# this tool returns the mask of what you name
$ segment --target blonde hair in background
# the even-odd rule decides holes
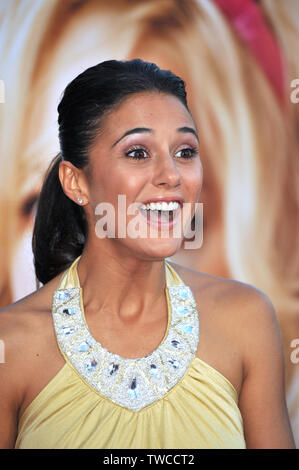
[[[211,0],[201,0],[185,2],[161,0],[156,10],[157,2],[149,2],[153,7],[142,20],[144,29],[153,30],[149,47],[155,51],[154,44],[175,63],[175,59],[188,73],[188,86],[192,96],[191,106],[194,117],[199,124],[200,134],[204,149],[203,157],[210,160],[217,182],[222,187],[223,206],[226,234],[226,245],[232,277],[255,286],[265,292],[274,303],[281,321],[297,318],[299,304],[298,291],[299,258],[298,241],[299,226],[296,217],[298,209],[298,192],[297,151],[294,135],[294,125],[290,105],[282,109],[271,86],[257,62]],[[290,91],[286,83],[286,95]]]
[[[28,128],[31,117],[35,112],[35,105],[43,96],[44,90],[48,87],[54,77],[45,71],[44,63],[48,58],[59,42],[61,30],[79,10],[90,4],[98,8],[104,15],[108,12],[115,15],[114,23],[117,29],[117,35],[110,25],[100,25],[105,29],[106,40],[111,56],[106,57],[120,59],[125,58],[138,32],[138,22],[135,29],[130,27],[138,11],[133,3],[116,0],[107,6],[105,0],[89,0],[81,2],[77,0],[66,0],[62,2],[58,0],[11,0],[9,5],[4,2],[0,2],[0,53],[1,61],[0,78],[6,86],[6,103],[0,105],[0,185],[1,189],[0,208],[1,219],[0,224],[0,308],[14,301],[11,284],[11,267],[16,247],[25,228],[21,215],[21,205],[29,191],[39,191],[46,166],[46,156],[49,136],[46,132],[35,137],[28,147]],[[60,57],[55,65],[57,71],[65,68],[64,57]],[[55,140],[58,149],[58,128]]]
[[[143,20],[144,30],[148,30],[150,57],[155,54],[168,56],[172,63],[180,64],[180,70],[187,70],[192,113],[199,127],[203,159],[207,158],[213,170],[215,180],[221,189],[226,251],[231,277],[259,288],[269,296],[277,312],[284,340],[287,384],[299,382],[296,372],[290,360],[290,340],[299,334],[298,324],[299,300],[299,275],[298,172],[297,145],[295,129],[296,125],[293,109],[288,100],[289,88],[286,82],[286,106],[282,108],[272,87],[258,63],[230,25],[211,1],[205,0],[182,2],[166,0],[159,2],[159,9],[155,9],[155,2],[151,2],[154,7]],[[299,427],[297,420],[299,405],[299,392],[295,393],[288,401],[296,439],[299,444]],[[290,63],[286,60],[287,71]]]
[[[285,93],[290,94],[293,90],[290,85],[294,79],[299,79],[299,58],[298,54],[299,38],[299,19],[298,2],[295,0],[286,0],[282,2],[278,0],[262,0],[262,5],[265,12],[271,23],[286,58],[287,68],[286,86],[290,88]],[[289,224],[290,230],[294,229],[294,237],[299,239],[297,230],[299,214],[298,215],[299,195],[299,160],[298,156],[299,150],[299,103],[293,103],[289,98],[288,102],[289,124],[291,127],[290,146],[290,150],[293,154],[292,158],[294,178],[296,187],[294,197],[297,197],[297,204],[295,210],[294,218]],[[290,378],[287,389],[287,400],[289,412],[292,422],[297,449],[299,446],[299,367],[298,361],[294,361],[294,370]],[[295,315],[295,321],[287,324],[288,333],[287,336],[287,345],[292,347],[294,343],[298,345],[299,333],[299,310],[297,306],[297,315]],[[294,273],[294,280],[298,282],[298,271]],[[294,262],[298,263],[298,247]],[[297,297],[299,289],[297,285]]]
[[[299,257],[298,196],[298,170],[295,109],[291,105],[281,108],[271,87],[259,65],[211,0],[117,0],[113,2],[96,1],[74,2],[12,0],[8,9],[1,5],[0,54],[2,66],[0,77],[6,85],[6,104],[0,106],[0,181],[2,192],[0,203],[1,222],[0,229],[1,262],[0,275],[0,297],[8,287],[9,268],[18,230],[17,211],[27,174],[41,174],[36,170],[40,163],[22,157],[22,141],[26,124],[26,115],[41,86],[47,86],[47,78],[36,75],[36,63],[45,52],[44,37],[55,24],[52,16],[62,9],[66,23],[74,11],[71,7],[93,3],[105,11],[113,10],[118,25],[110,32],[111,51],[115,51],[114,58],[125,59],[139,43],[178,64],[188,77],[187,88],[190,92],[189,104],[194,118],[199,126],[202,156],[209,160],[216,183],[221,190],[226,249],[231,277],[256,286],[269,296],[277,312],[284,338],[286,355],[289,360],[289,340],[294,337],[294,325],[298,324],[299,301],[298,292]],[[291,1],[277,2],[271,0],[261,2],[272,21],[287,58],[286,65],[290,74],[298,70],[289,47],[294,48],[298,25],[287,21]],[[148,44],[141,43],[146,31],[151,36]],[[291,379],[292,371],[287,360],[287,378]],[[34,143],[42,149],[42,141]],[[291,92],[286,83],[286,95]]]
[[[50,2],[11,1],[8,9],[7,2],[0,2],[0,53],[1,61],[0,78],[4,81],[6,94],[5,104],[0,105],[0,185],[1,189],[0,208],[1,219],[0,224],[0,244],[1,254],[0,277],[0,291],[1,307],[12,301],[12,296],[10,282],[10,266],[13,249],[17,241],[17,235],[19,231],[19,224],[18,215],[23,183],[28,173],[24,166],[31,163],[23,161],[21,151],[21,137],[24,131],[24,125],[26,121],[26,109],[28,109],[29,92],[38,46],[46,27],[48,17],[55,2]]]

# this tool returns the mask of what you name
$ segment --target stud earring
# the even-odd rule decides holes
[[[77,199],[78,203],[81,204],[83,203],[83,199],[80,197],[78,198]]]

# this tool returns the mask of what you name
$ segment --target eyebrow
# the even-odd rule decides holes
[[[112,147],[113,147],[119,143],[122,139],[128,135],[134,134],[137,133],[154,133],[154,131],[149,128],[139,127],[137,128],[131,129],[125,132],[117,141],[113,143]],[[199,141],[198,135],[195,129],[192,128],[187,126],[177,128],[177,132],[184,133],[192,133]]]

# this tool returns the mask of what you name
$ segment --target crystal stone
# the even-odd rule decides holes
[[[185,333],[191,333],[193,328],[192,325],[180,325],[179,328]]]
[[[179,306],[178,308],[177,306],[177,311],[180,315],[184,315],[188,313],[188,311],[189,311],[187,307],[183,306]]]
[[[168,361],[172,367],[176,369],[179,368],[180,364],[178,360],[172,359],[168,360]]]
[[[188,297],[188,293],[186,289],[180,289],[179,293],[180,297],[185,299],[186,298]]]
[[[130,387],[128,391],[129,396],[132,398],[137,398],[137,382],[136,378],[134,378],[131,383]]]
[[[62,329],[63,334],[67,336],[67,335],[71,335],[69,334],[73,333],[74,329],[73,327],[67,326],[63,326]]]
[[[97,365],[97,361],[95,360],[93,360],[89,362],[86,366],[87,370],[91,371],[94,370],[94,369]]]
[[[86,341],[82,342],[79,346],[78,349],[80,352],[84,352],[90,349],[90,346],[88,342]]]
[[[157,366],[155,364],[151,364],[150,367],[150,373],[155,376],[157,376]]]
[[[70,293],[66,291],[62,291],[58,293],[58,297],[59,301],[62,301],[63,302],[69,299],[71,295],[70,294]]]
[[[66,307],[62,309],[62,313],[66,314],[67,315],[74,315],[75,313],[75,309],[71,307]]]
[[[117,371],[119,367],[119,365],[114,363],[112,363],[111,365],[110,363],[109,370],[109,374],[112,375],[117,372]]]

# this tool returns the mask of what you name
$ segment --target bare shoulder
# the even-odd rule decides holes
[[[36,336],[38,329],[44,327],[50,318],[53,294],[58,284],[60,276],[58,276],[45,285],[23,298],[5,307],[0,309],[0,336],[6,339],[10,339],[14,338],[18,341],[22,337],[23,341],[32,340],[32,338]]]
[[[210,308],[226,318],[232,316],[235,321],[240,320],[240,324],[246,320],[246,328],[250,327],[251,323],[254,327],[258,323],[260,327],[272,324],[278,325],[276,313],[272,302],[265,292],[250,284],[235,280],[212,275],[191,269],[171,262],[171,264],[186,284],[189,285],[199,305],[208,303]]]
[[[52,280],[38,290],[10,305],[0,309],[0,338],[2,342],[4,354],[4,359],[1,370],[5,375],[7,384],[10,375],[15,376],[15,372],[18,368],[18,375],[20,382],[36,359],[47,354],[49,349],[53,343],[52,337],[54,340],[51,311],[53,294],[55,289],[58,284],[60,275]],[[14,378],[15,383],[17,378]]]
[[[209,340],[215,342],[221,337],[221,350],[226,351],[230,361],[235,357],[239,357],[241,361],[243,380],[248,373],[250,368],[254,368],[258,355],[273,354],[279,362],[283,362],[283,350],[281,334],[278,319],[272,302],[266,294],[255,286],[231,279],[224,278],[204,273],[171,263],[174,268],[182,279],[191,289],[197,303],[203,333],[208,332]],[[202,341],[206,340],[202,334]]]

